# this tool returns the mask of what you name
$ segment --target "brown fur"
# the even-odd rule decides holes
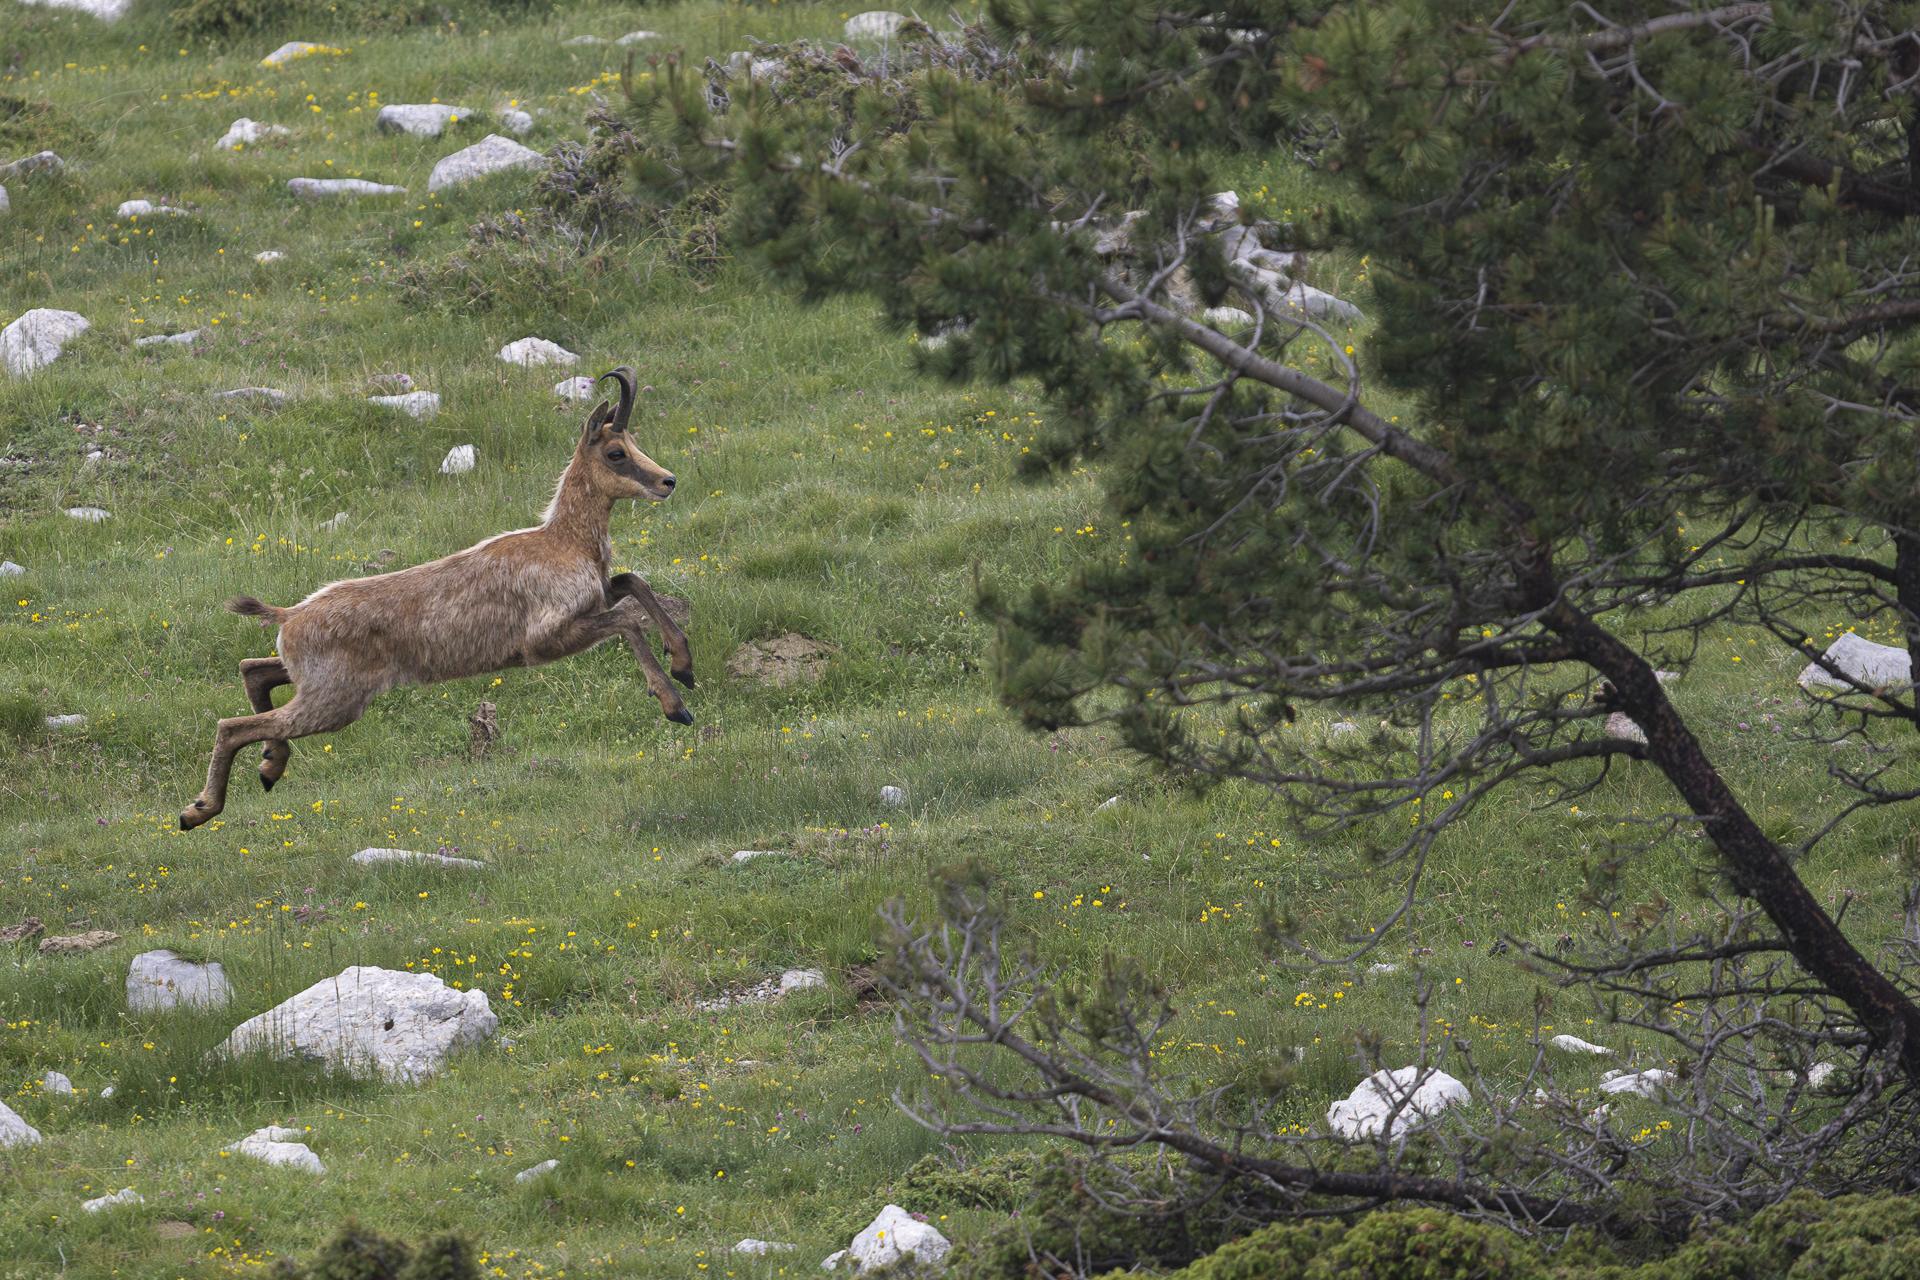
[[[498,535],[444,558],[395,572],[328,583],[291,608],[276,608],[249,597],[235,597],[226,607],[278,627],[278,658],[246,660],[240,668],[255,714],[220,721],[205,790],[180,816],[182,830],[200,825],[222,811],[233,755],[244,744],[266,742],[261,781],[270,789],[285,772],[292,738],[338,730],[358,719],[375,695],[397,686],[438,682],[513,667],[542,665],[617,637],[625,638],[667,718],[686,724],[693,720],[652,653],[645,630],[649,619],[660,631],[680,683],[693,687],[692,662],[686,639],[642,579],[630,573],[611,579],[610,515],[614,502],[628,498],[666,499],[674,484],[673,476],[634,447],[625,430],[635,394],[631,371],[621,368],[606,376],[620,383],[621,403],[614,411],[603,401],[589,416],[573,457],[539,526]],[[292,700],[274,710],[270,690],[288,682],[296,687]]]

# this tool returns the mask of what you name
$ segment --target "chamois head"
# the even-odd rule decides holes
[[[587,418],[576,457],[585,463],[588,480],[594,490],[610,498],[645,498],[660,502],[669,497],[676,483],[675,477],[637,448],[627,430],[636,392],[633,370],[623,366],[603,375],[599,381],[614,380],[619,388],[619,407],[611,408],[603,399]]]

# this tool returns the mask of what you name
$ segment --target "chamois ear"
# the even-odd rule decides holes
[[[612,418],[611,430],[616,433],[624,432],[627,428],[637,392],[636,382],[632,369],[626,366],[621,366],[601,376],[597,381],[615,380],[620,390],[619,405]]]
[[[608,401],[602,400],[589,414],[584,424],[582,440],[590,440],[609,419],[613,415]]]

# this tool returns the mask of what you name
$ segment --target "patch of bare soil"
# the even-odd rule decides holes
[[[832,651],[828,646],[807,636],[790,632],[775,637],[753,641],[740,647],[727,660],[729,674],[781,688],[800,680],[815,681],[821,678]]]

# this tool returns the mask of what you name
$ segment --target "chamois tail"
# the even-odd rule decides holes
[[[227,601],[225,607],[234,613],[259,619],[263,626],[276,625],[285,617],[289,610],[268,605],[254,598],[245,596],[236,596]]]

